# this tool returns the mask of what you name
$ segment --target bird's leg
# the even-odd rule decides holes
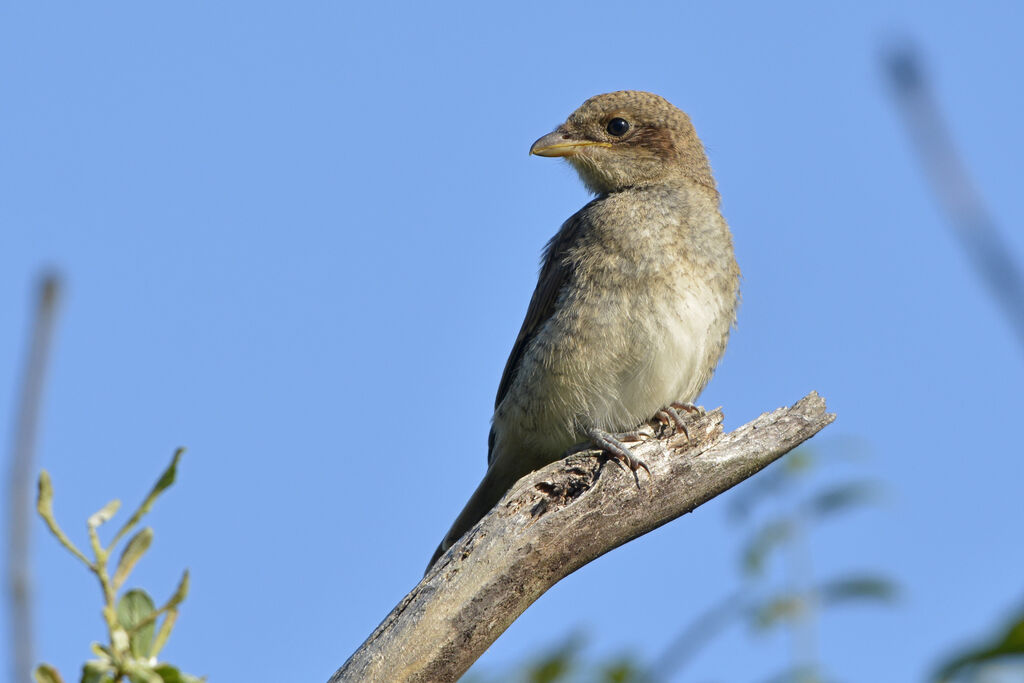
[[[603,430],[596,428],[590,428],[587,433],[593,444],[615,459],[622,466],[630,469],[639,487],[638,469],[644,469],[650,478],[651,473],[647,465],[633,454],[629,448],[621,442],[621,437],[639,435],[639,431],[620,435],[613,435]]]

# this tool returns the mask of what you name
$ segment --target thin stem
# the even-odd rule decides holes
[[[818,681],[819,675],[817,632],[817,595],[813,583],[813,571],[811,554],[806,536],[806,522],[803,511],[798,510],[793,513],[792,533],[788,544],[791,588],[791,593],[799,602],[799,607],[796,613],[793,630],[796,670],[803,672],[801,680]]]
[[[35,467],[36,438],[46,370],[55,323],[61,283],[55,274],[43,275],[39,286],[29,352],[24,371],[22,388],[15,422],[14,437],[9,470],[8,547],[7,580],[9,601],[8,610],[11,656],[11,681],[30,680],[34,660],[34,621],[30,575],[30,534],[32,473]]]
[[[89,525],[88,529],[90,541],[95,557],[94,571],[99,581],[103,595],[105,605],[103,611],[111,642],[111,652],[114,658],[115,664],[119,663],[121,654],[114,633],[120,626],[117,619],[116,610],[116,593],[111,582],[107,565],[109,556],[100,543],[96,526]]]
[[[887,73],[910,136],[935,195],[947,214],[952,228],[979,274],[1000,306],[1022,345],[1024,345],[1024,276],[976,188],[956,148],[928,82],[921,58],[912,45],[904,44],[884,56]]]

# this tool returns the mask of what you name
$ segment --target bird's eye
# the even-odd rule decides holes
[[[606,129],[609,134],[613,136],[620,137],[630,130],[630,123],[623,118],[617,117],[611,119],[608,123]]]

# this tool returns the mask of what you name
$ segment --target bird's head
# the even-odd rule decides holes
[[[687,115],[660,96],[642,91],[620,91],[594,96],[587,100],[557,129],[537,140],[529,153],[549,157],[565,157],[575,168],[586,186],[596,194],[603,194],[631,187],[686,178],[714,189],[715,185],[703,147]]]

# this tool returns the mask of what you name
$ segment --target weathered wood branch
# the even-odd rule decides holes
[[[656,436],[631,448],[648,465],[652,476],[640,471],[639,486],[632,475],[595,450],[577,452],[521,479],[486,517],[435,563],[426,576],[392,611],[330,681],[455,681],[530,604],[559,580],[603,554],[690,511],[746,479],[817,433],[836,417],[826,412],[825,400],[813,392],[792,406],[767,413],[730,433],[723,434],[721,409],[692,419],[688,426],[689,438],[683,434]]]

